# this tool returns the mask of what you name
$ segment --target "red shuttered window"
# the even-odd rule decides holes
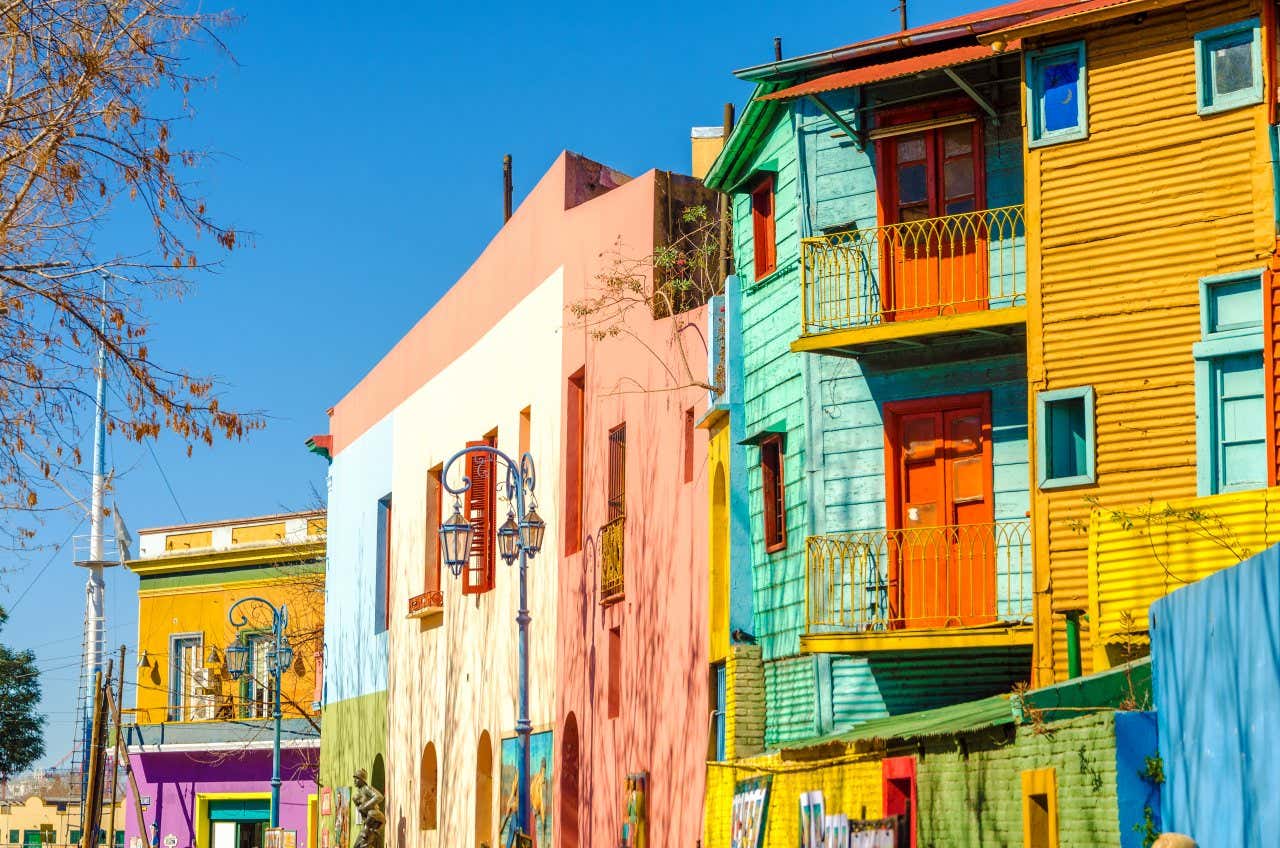
[[[776,270],[775,186],[777,177],[771,173],[763,176],[751,192],[753,235],[754,267],[755,279],[759,280]]]
[[[760,445],[760,460],[764,521],[764,540],[767,553],[786,548],[786,518],[783,449],[781,436],[776,435],[766,438]]]
[[[582,474],[585,418],[585,371],[580,369],[568,379],[566,390],[566,431],[565,469],[566,487],[565,522],[565,554],[574,554],[581,550],[583,531],[583,478]]]
[[[473,526],[470,562],[463,575],[463,594],[480,594],[493,589],[495,577],[496,531],[496,482],[494,476],[494,464],[492,454],[482,451],[472,451],[467,454],[467,475],[472,483],[467,491],[466,505],[467,515]],[[467,448],[496,445],[496,435],[491,435],[482,440],[468,443]]]
[[[625,473],[626,451],[626,424],[621,424],[609,431],[608,463],[607,517],[610,522],[625,516]]]

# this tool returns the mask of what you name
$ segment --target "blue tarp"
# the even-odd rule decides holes
[[[1150,613],[1155,698],[1158,712],[1158,732],[1166,782],[1161,793],[1165,828],[1193,836],[1203,848],[1269,848],[1280,844],[1280,549],[1279,545],[1197,583],[1178,590],[1152,605]]]

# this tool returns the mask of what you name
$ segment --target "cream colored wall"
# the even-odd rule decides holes
[[[529,572],[531,716],[536,731],[551,728],[555,708],[556,556],[560,519],[556,501],[561,427],[561,326],[565,321],[562,269],[540,284],[476,343],[396,409],[394,419],[393,537],[388,712],[387,826],[390,837],[405,846],[474,848],[474,804],[477,742],[485,729],[494,740],[495,781],[492,831],[496,841],[502,801],[497,786],[501,737],[514,733],[518,647],[515,617],[518,604],[518,572],[497,560],[496,589],[481,596],[462,596],[461,583],[445,569],[442,579],[444,614],[437,623],[406,618],[408,598],[423,591],[426,545],[426,492],[427,471],[497,427],[499,449],[518,456],[520,411],[531,407],[530,449],[539,466],[538,508],[547,525],[543,554],[530,562]],[[438,755],[438,830],[419,830],[420,763],[427,742],[434,742]],[[459,461],[448,480],[459,484],[463,466]],[[506,520],[500,501],[496,520]],[[451,512],[451,499],[446,493],[445,513]]]

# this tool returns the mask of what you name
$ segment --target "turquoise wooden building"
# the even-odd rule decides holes
[[[976,35],[1007,23],[1024,2],[897,35],[736,72],[757,88],[706,182],[731,194],[740,298],[744,414],[734,440],[748,446],[746,485],[751,516],[752,612],[765,670],[766,746],[877,718],[1006,692],[1030,677],[1032,578],[1027,423],[1025,228],[1022,203],[1021,53],[995,54]]]

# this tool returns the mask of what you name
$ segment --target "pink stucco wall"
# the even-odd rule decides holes
[[[579,732],[579,840],[573,840],[562,811],[557,824],[559,848],[618,845],[623,814],[624,782],[629,773],[648,772],[649,845],[692,846],[699,839],[708,723],[707,610],[706,434],[694,430],[694,481],[684,483],[685,410],[705,411],[706,391],[669,378],[659,356],[678,373],[680,352],[673,346],[671,319],[654,320],[643,307],[629,313],[627,333],[596,341],[581,326],[565,326],[564,379],[585,366],[585,415],[583,464],[584,542],[581,552],[560,556],[557,671],[560,804],[566,803],[565,727],[571,714]],[[596,286],[599,273],[610,268],[617,255],[598,246],[619,243],[623,257],[642,257],[653,252],[656,173],[650,172],[579,209],[576,273],[566,277],[566,303],[580,300]],[[609,430],[626,422],[626,463],[625,599],[602,607],[599,592],[599,528],[605,523]],[[679,317],[696,328],[681,334],[693,375],[705,375],[705,307]],[[621,709],[618,718],[608,717],[608,639],[611,628],[621,629]],[[562,504],[566,501],[563,461],[561,475]]]

